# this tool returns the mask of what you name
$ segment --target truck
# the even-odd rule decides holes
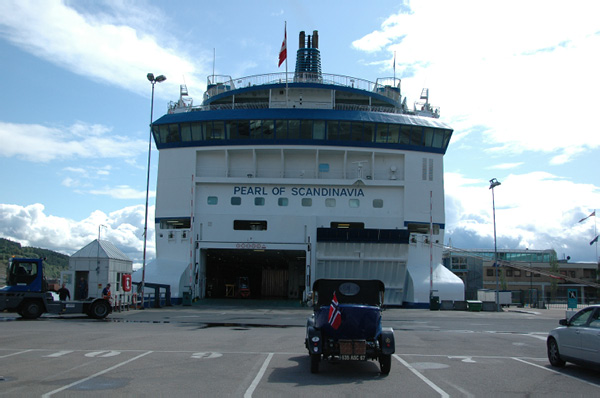
[[[62,301],[54,299],[54,295],[48,289],[48,285],[44,276],[43,259],[23,258],[10,258],[8,267],[5,287],[0,290],[0,311],[15,312],[26,319],[38,319],[43,313],[58,314],[86,314],[93,319],[104,319],[113,311],[110,301],[104,298],[87,298],[83,300]]]

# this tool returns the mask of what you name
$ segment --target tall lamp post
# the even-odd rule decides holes
[[[150,82],[152,86],[151,105],[151,109],[149,131],[148,159],[147,172],[147,182],[146,191],[145,212],[144,234],[143,257],[142,276],[140,289],[141,295],[141,308],[144,309],[144,299],[145,277],[146,256],[147,240],[148,213],[149,195],[150,171],[151,160],[152,138],[153,107],[154,97],[154,89],[155,83],[165,82],[166,78],[163,74],[155,77],[153,73],[148,73],[147,78]]]
[[[493,207],[493,215],[494,237],[494,263],[496,282],[496,309],[498,313],[500,311],[499,294],[499,267],[497,261],[497,248],[496,231],[495,208],[494,188],[502,184],[495,178],[494,178],[489,181],[490,183],[489,189],[493,190],[492,191]]]

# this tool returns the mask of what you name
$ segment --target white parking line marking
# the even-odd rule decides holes
[[[87,377],[57,389],[42,395],[42,398],[50,397],[54,394],[65,390],[74,386],[82,383],[109,372],[120,367],[136,360],[153,352],[154,351],[148,351],[128,360],[115,365],[111,367]]]
[[[91,352],[84,355],[87,357],[110,357],[115,356],[120,354],[120,352],[118,351],[98,351],[96,352]]]
[[[440,388],[430,380],[418,371],[408,363],[402,359],[396,354],[392,356],[397,359],[400,362],[418,377],[433,389],[440,394],[441,397],[445,398],[449,398],[451,396],[450,395]]]
[[[69,354],[75,351],[70,350],[72,351],[61,351],[51,354],[44,356],[46,357],[53,358],[58,357]]]
[[[595,384],[579,378],[571,376],[562,372],[543,366],[520,359],[521,358],[512,357],[511,359],[530,365],[547,371],[567,377],[576,380],[590,385],[595,387],[600,388],[600,385]]]
[[[246,391],[244,395],[244,398],[251,398],[254,391],[261,379],[265,372],[268,365],[274,354],[270,352],[263,364],[257,375],[249,387]]]
[[[530,333],[524,335],[539,339],[545,341],[547,340],[547,334],[542,335]]]
[[[17,352],[11,354],[7,354],[2,356],[0,356],[0,358],[4,358],[13,356],[18,355],[29,352],[33,351],[32,349],[28,349],[30,350],[26,350]]]

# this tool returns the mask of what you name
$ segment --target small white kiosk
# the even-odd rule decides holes
[[[61,276],[62,282],[66,284],[72,294],[73,299],[83,299],[89,297],[101,297],[103,288],[110,282],[113,306],[118,307],[132,304],[132,293],[131,276],[133,268],[133,262],[110,241],[96,239],[72,255],[69,261],[69,271],[62,271]]]

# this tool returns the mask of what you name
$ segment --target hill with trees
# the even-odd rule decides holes
[[[69,256],[47,249],[31,247],[24,247],[19,243],[4,238],[0,238],[0,286],[5,282],[9,259],[13,257],[32,258],[46,258],[44,265],[45,275],[48,280],[60,278],[60,272],[68,269],[69,261]]]

